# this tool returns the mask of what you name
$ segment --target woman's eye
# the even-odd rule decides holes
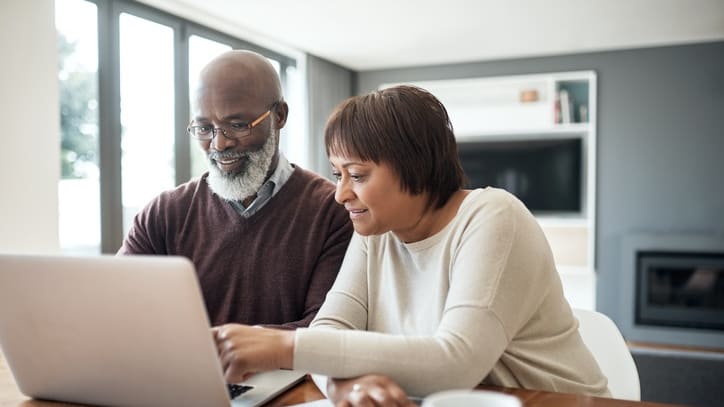
[[[355,182],[360,182],[364,177],[363,175],[351,174],[350,173],[350,178]]]
[[[338,182],[341,178],[341,173],[337,172],[332,172],[332,175]]]

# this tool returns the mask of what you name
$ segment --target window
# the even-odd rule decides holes
[[[56,4],[56,23],[59,58],[59,76],[61,129],[61,178],[59,182],[59,228],[61,248],[65,252],[79,254],[100,253],[100,203],[98,138],[99,134],[98,119],[98,50],[97,9],[95,4],[82,0],[58,0]]]
[[[173,42],[174,32],[172,28],[126,13],[120,13],[120,58],[121,142],[121,166],[123,221],[123,235],[127,234],[136,213],[161,191],[172,188],[175,180],[174,145],[174,51]]]
[[[230,49],[250,49],[267,56],[280,74],[286,97],[299,100],[294,94],[299,88],[294,59],[133,1],[123,0],[56,0],[56,23],[60,55],[59,78],[61,91],[62,175],[59,188],[60,241],[63,252],[83,254],[114,253],[118,250],[135,214],[157,194],[206,171],[206,160],[197,143],[191,143],[185,132],[190,116],[190,92],[201,69],[215,55]],[[290,88],[286,81],[291,72],[296,84]]]

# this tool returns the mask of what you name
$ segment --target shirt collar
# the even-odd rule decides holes
[[[229,201],[240,215],[247,218],[251,216],[259,210],[278,192],[291,176],[294,170],[292,166],[283,154],[279,151],[279,157],[277,165],[274,171],[264,184],[258,190],[255,198],[248,207],[244,207],[241,202],[235,201]]]

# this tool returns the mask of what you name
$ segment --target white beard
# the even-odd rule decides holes
[[[246,162],[240,170],[234,173],[225,173],[218,168],[212,159],[213,153],[209,155],[209,175],[207,178],[207,182],[213,192],[222,198],[228,201],[243,201],[247,198],[256,194],[263,184],[269,171],[273,159],[276,153],[278,136],[273,131],[263,146],[258,150],[251,152],[242,153],[241,156],[245,157]]]

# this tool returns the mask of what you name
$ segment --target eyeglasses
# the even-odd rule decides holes
[[[249,136],[253,128],[257,126],[262,122],[270,115],[272,110],[277,106],[278,102],[274,102],[267,111],[249,123],[240,122],[228,124],[227,128],[220,127],[216,128],[210,125],[201,125],[193,126],[190,124],[187,128],[187,132],[190,137],[199,140],[205,141],[212,140],[220,132],[225,138],[239,140]]]

